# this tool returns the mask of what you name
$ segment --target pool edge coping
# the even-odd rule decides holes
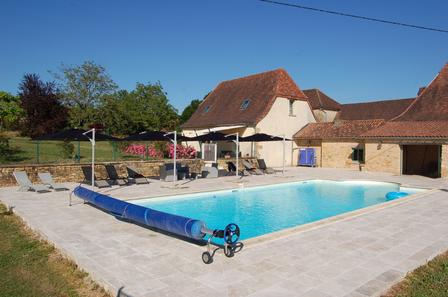
[[[287,237],[290,235],[294,235],[313,230],[330,225],[334,223],[345,221],[361,216],[385,209],[399,206],[403,204],[408,203],[439,191],[441,189],[435,188],[421,193],[417,193],[391,201],[384,202],[348,212],[326,218],[312,222],[277,231],[245,240],[242,241],[245,248],[257,246],[266,242],[282,239]]]

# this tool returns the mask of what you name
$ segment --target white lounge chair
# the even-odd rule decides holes
[[[27,175],[26,172],[22,171],[16,171],[12,173],[16,180],[19,185],[19,191],[34,191],[38,193],[49,192],[50,192],[50,189],[46,186],[42,184],[32,184]]]
[[[60,191],[69,190],[69,188],[63,184],[57,183],[54,182],[52,177],[50,173],[46,172],[39,172],[38,175],[43,184],[46,185],[52,189],[53,189],[56,191]]]

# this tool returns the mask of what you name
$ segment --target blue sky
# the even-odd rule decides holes
[[[153,82],[160,81],[173,105],[181,111],[193,98],[201,98],[216,86],[220,81],[278,68],[285,68],[301,88],[319,88],[341,103],[415,96],[418,88],[429,83],[448,60],[448,34],[404,28],[271,5],[253,0],[193,0],[189,1],[107,0],[39,0],[1,0],[0,5],[0,89],[15,93],[23,73],[38,73],[45,81],[52,78],[48,71],[56,71],[61,64],[77,65],[89,59],[103,65],[121,89],[133,89],[137,82]],[[283,0],[293,3],[427,26],[448,29],[448,1],[442,0],[362,0]]]

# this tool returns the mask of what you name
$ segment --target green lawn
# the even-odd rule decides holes
[[[79,270],[75,264],[62,257],[55,248],[43,241],[38,239],[36,235],[24,226],[22,222],[17,216],[13,215],[5,214],[5,206],[0,203],[0,297],[47,297],[52,296],[57,297],[70,296],[103,297],[110,296],[102,289],[90,279],[86,273]]]
[[[40,141],[38,147],[35,142],[25,137],[11,137],[9,141],[10,153],[6,159],[2,160],[0,159],[0,164],[31,163],[66,163],[75,162],[74,156],[70,158],[64,157],[63,150],[60,141]],[[139,159],[139,156],[134,156],[122,154],[117,144],[115,150],[115,154],[112,143],[107,141],[96,142],[95,154],[96,152],[95,160],[100,161],[110,161],[128,159]],[[85,141],[79,143],[80,149],[81,162],[91,162],[91,146],[90,142]],[[74,154],[77,154],[78,142],[72,142],[74,146]]]
[[[445,253],[436,257],[425,265],[418,268],[414,271],[406,276],[404,280],[393,287],[390,290],[384,297],[437,297],[448,296],[448,252]]]

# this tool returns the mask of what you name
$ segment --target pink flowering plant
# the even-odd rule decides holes
[[[152,145],[147,146],[143,145],[135,144],[131,144],[124,149],[124,153],[132,155],[137,155],[142,157],[142,158],[147,156],[152,159],[162,159],[163,157],[163,153]]]
[[[196,150],[194,147],[190,146],[184,146],[180,144],[178,144],[176,148],[176,157],[179,159],[194,159],[196,156]],[[169,158],[173,158],[174,154],[174,144],[171,143],[167,145],[168,151],[168,156]]]
[[[171,143],[166,145],[164,151],[158,150],[154,145],[144,146],[146,145],[134,144],[129,145],[124,149],[124,153],[132,155],[137,155],[143,158],[147,156],[152,159],[162,159],[164,156],[169,158],[173,158],[174,152],[174,144]],[[176,148],[177,151],[175,156],[179,159],[194,159],[196,156],[196,149],[190,146],[185,146],[178,144]]]

